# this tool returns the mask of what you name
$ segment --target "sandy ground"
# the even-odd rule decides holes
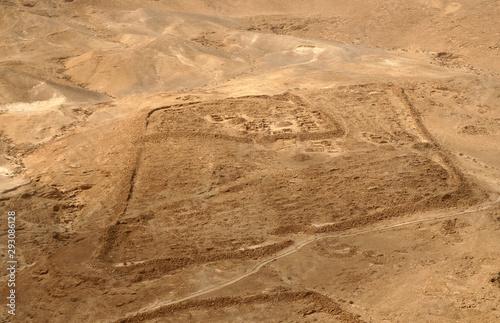
[[[500,34],[498,26],[500,7],[497,1],[297,1],[139,1],[0,1],[0,208],[5,216],[0,224],[2,264],[9,265],[7,212],[16,211],[16,316],[9,315],[7,305],[0,312],[1,321],[12,322],[500,322]],[[8,270],[0,274],[1,297],[11,295]]]

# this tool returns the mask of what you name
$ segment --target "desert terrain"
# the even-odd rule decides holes
[[[0,313],[0,322],[57,322],[500,322],[500,23],[500,3],[493,0],[258,1],[224,0],[220,1],[16,0],[0,2],[0,251],[3,268],[15,264],[15,279],[7,269],[0,272],[0,291],[5,303]],[[15,240],[10,234],[9,212],[15,212]],[[15,310],[7,305],[14,290]]]

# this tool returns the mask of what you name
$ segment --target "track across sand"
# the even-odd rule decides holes
[[[338,234],[331,234],[311,237],[306,240],[275,256],[269,258],[257,264],[249,271],[239,276],[221,283],[201,290],[181,298],[175,300],[158,303],[157,302],[140,310],[135,314],[125,318],[130,318],[136,315],[145,313],[156,310],[162,307],[166,307],[172,305],[214,292],[234,284],[244,279],[257,273],[265,266],[277,260],[293,254],[310,244],[322,240],[332,238],[344,238],[356,236],[374,232],[383,231],[406,226],[434,221],[438,221],[443,219],[465,214],[486,210],[500,203],[500,195],[496,200],[487,202],[475,207],[465,210],[448,214],[426,218],[402,222],[370,229],[350,233]]]

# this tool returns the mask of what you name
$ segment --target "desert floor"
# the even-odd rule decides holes
[[[7,212],[16,211],[16,316],[9,315],[6,304],[0,312],[1,322],[404,322],[500,322],[500,24],[499,1],[402,0],[221,1],[17,0],[0,2],[0,251],[4,268],[9,263]],[[10,293],[8,270],[0,272],[0,289],[4,302]]]

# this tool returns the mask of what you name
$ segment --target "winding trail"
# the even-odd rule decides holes
[[[435,221],[460,215],[486,210],[500,203],[500,194],[496,200],[487,202],[466,210],[427,218],[408,221],[350,233],[340,234],[331,234],[312,237],[300,243],[277,255],[267,259],[257,264],[249,271],[239,276],[216,285],[200,290],[189,295],[172,301],[160,302],[162,303],[156,302],[138,311],[132,315],[127,316],[123,318],[130,318],[140,314],[156,310],[160,308],[172,305],[211,293],[229,286],[257,273],[265,266],[277,260],[293,254],[310,244],[324,239],[335,238],[344,238],[356,236],[374,232],[384,231],[400,227],[427,222]]]
[[[318,234],[314,236],[308,236],[290,247],[283,250],[279,253],[257,264],[245,273],[237,277],[198,291],[175,300],[161,302],[157,301],[149,305],[114,322],[119,322],[124,319],[130,319],[142,314],[151,312],[159,309],[186,301],[223,289],[259,272],[265,266],[275,261],[293,254],[312,243],[322,240],[332,238],[344,238],[362,235],[368,233],[384,231],[401,227],[427,222],[436,221],[464,214],[482,211],[490,208],[500,203],[500,194],[495,201],[490,200],[462,211],[456,211],[446,214],[402,222],[373,228],[349,233],[323,234]],[[396,86],[394,89],[394,94],[408,110],[415,122],[417,127],[420,131],[423,138],[432,143],[437,147],[441,148],[441,146],[424,125],[419,113],[410,101],[403,88]],[[443,149],[439,149],[438,156],[447,167],[448,172],[454,175],[457,179],[459,185],[464,182],[464,174],[451,162],[449,157],[445,154]],[[171,107],[159,107],[148,112],[145,123],[144,130],[144,134],[149,122],[149,118],[154,112],[170,108]],[[309,104],[305,99],[301,98],[301,102]],[[348,129],[346,126],[343,132],[345,134]],[[500,188],[500,183],[496,183],[498,187]],[[131,184],[133,187],[133,180]]]

